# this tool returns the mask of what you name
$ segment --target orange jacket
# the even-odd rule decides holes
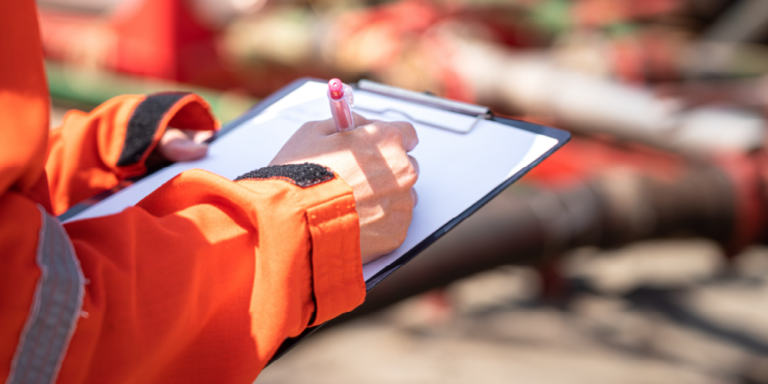
[[[17,383],[204,382],[251,383],[285,338],[297,335],[309,325],[319,324],[359,305],[366,295],[360,258],[358,221],[351,189],[339,177],[303,188],[281,178],[232,181],[197,169],[180,174],[136,205],[116,215],[61,224],[55,217],[77,202],[146,170],[143,163],[168,125],[193,129],[215,129],[217,125],[204,101],[191,94],[131,95],[112,99],[90,113],[69,112],[61,128],[48,132],[49,101],[44,74],[34,0],[0,1],[0,287],[0,382]]]

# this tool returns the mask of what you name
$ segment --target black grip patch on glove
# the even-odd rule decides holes
[[[144,154],[153,142],[160,123],[169,109],[180,100],[190,93],[185,92],[167,92],[148,96],[140,103],[135,108],[127,124],[126,134],[121,153],[116,166],[127,166],[139,162]]]
[[[334,173],[328,168],[317,164],[309,163],[298,164],[278,165],[261,168],[242,175],[236,178],[235,181],[250,179],[271,179],[276,178],[283,179],[301,187],[308,187],[330,180],[334,178]]]

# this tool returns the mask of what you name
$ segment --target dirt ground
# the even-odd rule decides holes
[[[678,240],[640,243],[617,251],[605,252],[594,249],[579,249],[566,257],[566,271],[570,287],[568,297],[556,305],[538,300],[538,276],[530,269],[506,266],[453,283],[443,291],[415,297],[386,310],[342,324],[314,335],[264,371],[256,383],[266,384],[299,383],[470,383],[768,383],[768,248],[753,248],[744,253],[731,265],[726,267],[718,246],[705,240]]]

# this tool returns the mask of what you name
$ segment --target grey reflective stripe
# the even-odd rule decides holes
[[[53,383],[56,379],[65,353],[80,315],[84,291],[84,278],[71,243],[60,222],[39,206],[42,217],[42,222],[36,260],[41,273],[34,296],[34,301],[17,346],[7,383]]]

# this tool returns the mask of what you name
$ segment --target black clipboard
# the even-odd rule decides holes
[[[448,222],[370,278],[366,280],[366,289],[369,291],[388,276],[415,257],[441,237],[479,209],[570,140],[571,136],[568,131],[518,120],[495,116],[489,109],[464,103],[460,103],[434,96],[398,89],[405,96],[404,100],[413,103],[423,103],[432,107],[443,107],[457,113],[466,113],[472,116],[493,121],[519,129],[554,138],[558,143],[533,162],[514,174],[460,214]],[[326,80],[311,78],[301,78],[294,81],[266,97],[241,116],[225,124],[208,142],[212,142],[236,129],[244,123],[259,115],[267,108],[308,82],[326,83]],[[149,172],[143,176],[126,181],[117,187],[99,194],[75,205],[58,218],[63,221],[68,219],[135,182],[153,173]],[[321,328],[324,324],[306,329],[296,337],[286,339],[270,361],[270,364],[278,359],[304,339]],[[398,97],[392,93],[385,96]],[[485,111],[476,115],[477,111]],[[461,104],[468,108],[461,108]]]
[[[514,119],[495,116],[489,109],[487,114],[482,117],[508,126],[557,139],[557,144],[536,160],[513,175],[495,188],[458,216],[448,222],[385,268],[377,273],[366,281],[366,289],[369,291],[388,276],[404,265],[465,219],[470,216],[548,157],[569,141],[571,137],[570,133],[564,130]],[[245,122],[260,114],[266,108],[308,82],[312,81],[325,83],[325,80],[312,78],[301,78],[292,82],[261,101],[250,110],[221,129],[218,136],[225,134]],[[268,365],[277,360],[284,355],[304,339],[321,328],[324,324],[305,329],[299,336],[286,339],[278,349]],[[437,103],[428,103],[433,107],[438,107],[443,99],[434,96],[426,95],[430,98],[434,98]],[[408,102],[420,102],[409,97]],[[463,111],[451,108],[453,112],[461,113]],[[396,97],[388,93],[388,97]]]

